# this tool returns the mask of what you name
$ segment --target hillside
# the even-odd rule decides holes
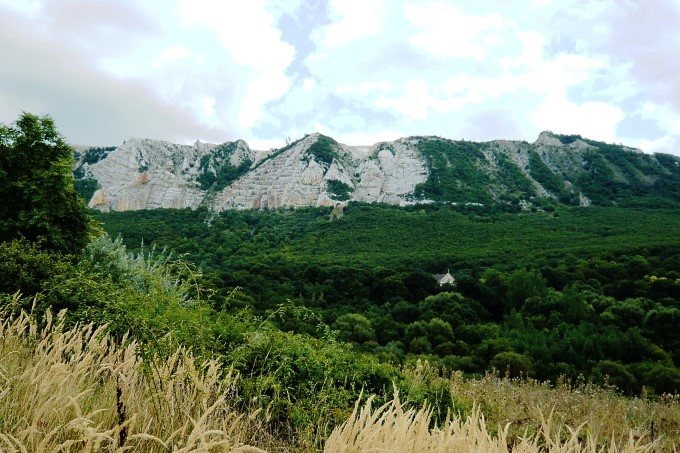
[[[459,410],[444,424],[433,427],[432,411],[400,402],[397,392],[392,401],[379,409],[372,397],[343,420],[328,427],[328,438],[313,445],[301,443],[292,438],[277,438],[267,431],[261,412],[239,404],[239,377],[224,369],[219,360],[202,361],[181,347],[164,360],[144,360],[135,341],[122,346],[102,328],[80,327],[66,328],[63,313],[55,319],[48,315],[43,327],[25,314],[14,317],[0,317],[0,363],[9,365],[3,374],[4,389],[0,396],[0,445],[12,451],[127,451],[154,452],[159,451],[259,453],[297,451],[347,452],[352,451],[457,451],[467,446],[475,451],[508,452],[572,451],[584,442],[583,451],[594,451],[607,442],[610,452],[652,451],[656,449],[670,449],[679,438],[670,428],[678,419],[677,400],[666,398],[653,403],[637,398],[628,400],[591,386],[549,388],[536,383],[518,383],[489,376],[477,382],[466,382],[458,375],[451,376],[450,385],[458,396]],[[648,434],[649,418],[664,421]],[[570,426],[579,426],[566,437],[561,434]],[[496,433],[493,426],[505,424],[505,430]],[[431,370],[421,368],[420,373],[431,374]],[[157,372],[153,375],[147,371],[149,366]]]
[[[90,206],[103,212],[163,208],[206,207],[215,210],[344,205],[351,201],[405,205],[434,202],[473,206],[495,206],[506,210],[539,209],[557,205],[677,206],[680,201],[680,157],[662,154],[648,155],[632,148],[594,141],[575,135],[568,136],[543,132],[534,143],[501,140],[486,142],[457,141],[436,137],[410,137],[368,146],[347,146],[321,134],[310,134],[282,148],[266,152],[253,150],[242,140],[216,145],[197,142],[191,146],[144,139],[132,139],[118,147],[77,149],[74,172],[77,187]]]
[[[669,328],[680,320],[680,235],[680,218],[675,210],[609,207],[561,208],[551,213],[470,213],[471,207],[432,205],[405,208],[351,203],[341,218],[333,217],[331,208],[308,208],[292,210],[224,211],[218,215],[207,210],[152,210],[101,214],[97,216],[111,236],[121,235],[130,248],[144,243],[167,247],[199,265],[214,286],[216,307],[243,308],[266,318],[282,309],[289,315],[273,318],[283,330],[319,336],[318,321],[322,320],[344,340],[391,363],[411,363],[422,357],[442,368],[461,370],[477,376],[494,367],[504,369],[509,361],[538,379],[556,381],[563,375],[573,379],[583,376],[601,383],[608,374],[626,393],[639,393],[643,386],[661,393],[680,391],[678,337]],[[438,287],[432,275],[450,270],[457,285]],[[314,316],[307,318],[289,317],[300,310]]]

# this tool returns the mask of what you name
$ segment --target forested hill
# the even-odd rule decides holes
[[[167,209],[104,213],[97,215],[113,238],[120,235],[128,246],[135,249],[141,244],[164,246],[198,264],[214,288],[214,307],[230,311],[242,309],[273,320],[284,330],[320,336],[319,320],[330,326],[340,338],[389,361],[403,363],[425,357],[431,364],[475,374],[494,368],[525,372],[541,380],[583,376],[603,383],[606,377],[625,392],[639,392],[643,386],[658,392],[680,392],[680,346],[676,327],[680,321],[680,219],[676,209],[601,207],[559,207],[552,213],[473,213],[482,207],[433,204],[406,208],[350,203],[341,219],[334,216],[331,208],[225,211],[217,214],[206,209]],[[456,278],[456,286],[438,286],[432,275],[448,271]]]
[[[201,207],[216,210],[343,205],[351,201],[400,205],[437,202],[457,205],[494,207],[509,210],[539,209],[557,205],[585,206],[598,205],[673,207],[680,205],[680,157],[668,154],[649,155],[632,148],[595,141],[576,135],[559,135],[544,131],[534,143],[501,140],[486,142],[459,141],[430,136],[404,138],[371,146],[347,146],[320,134],[308,135],[282,148],[265,152],[252,150],[243,140],[216,145],[198,142],[190,146],[151,140],[132,139],[118,147],[77,149],[74,173],[77,189],[92,207],[105,212],[140,209]]]

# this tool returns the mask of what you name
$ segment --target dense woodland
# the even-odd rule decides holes
[[[282,330],[320,337],[329,331],[317,328],[320,321],[329,326],[338,340],[354,343],[357,349],[376,354],[380,360],[398,364],[424,358],[438,366],[477,375],[492,368],[555,382],[561,375],[574,379],[580,376],[602,383],[607,381],[628,393],[639,393],[643,386],[659,393],[680,391],[680,337],[675,330],[680,321],[680,219],[675,210],[604,207],[560,208],[552,212],[522,213],[461,212],[470,209],[431,205],[402,208],[379,205],[350,204],[341,218],[331,218],[331,210],[313,208],[273,211],[229,211],[217,214],[202,210],[162,210],[97,214],[102,226],[113,237],[120,235],[131,250],[141,245],[163,247],[199,265],[217,294],[213,300],[216,308],[247,309],[262,317],[283,309],[309,310],[306,320],[284,316],[272,318]],[[456,277],[457,285],[439,287],[432,275],[448,271]]]

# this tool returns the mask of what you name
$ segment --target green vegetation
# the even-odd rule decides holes
[[[667,231],[680,231],[680,219],[674,210],[639,210],[614,208],[562,209],[550,214],[469,213],[468,207],[424,206],[405,209],[351,203],[340,220],[328,221],[328,209],[313,209],[252,212],[223,212],[216,216],[204,211],[157,211],[112,213],[98,216],[112,235],[122,234],[131,248],[142,241],[167,245],[199,265],[218,289],[215,301],[220,306],[219,295],[238,286],[244,297],[229,304],[266,316],[283,304],[306,308],[359,348],[394,363],[410,363],[422,356],[441,367],[459,369],[473,376],[495,367],[555,381],[563,374],[575,380],[580,374],[600,382],[619,369],[621,390],[638,394],[644,386],[660,393],[680,390],[678,338],[659,336],[656,326],[671,323],[680,312],[677,301],[680,290],[680,242]],[[317,322],[274,320],[283,330],[318,336]],[[436,286],[432,275],[449,267],[458,280],[455,292]],[[633,310],[637,316],[613,315],[621,310]]]
[[[305,156],[308,158],[312,158],[317,162],[327,167],[331,165],[334,159],[339,158],[339,145],[335,140],[329,137],[319,134],[317,139],[305,152]]]
[[[532,150],[529,153],[529,162],[528,169],[531,176],[534,179],[546,189],[553,194],[558,195],[562,193],[563,189],[563,180],[553,173],[536,152]]]
[[[509,212],[517,212],[519,201],[524,200],[541,209],[554,207],[556,201],[538,198],[531,181],[520,169],[514,156],[528,155],[527,169],[530,176],[556,197],[559,204],[574,205],[579,203],[579,191],[594,204],[599,206],[654,207],[676,207],[680,205],[680,160],[672,156],[657,155],[653,156],[633,151],[622,146],[585,139],[578,135],[566,136],[552,134],[566,146],[580,140],[590,149],[565,149],[556,147],[548,151],[554,155],[545,161],[530,144],[520,143],[512,150],[492,142],[480,143],[432,138],[419,138],[418,149],[428,165],[429,175],[427,182],[418,185],[415,190],[415,198],[454,203],[480,203],[488,206],[495,205]],[[554,165],[560,170],[552,170]]]
[[[199,186],[202,190],[206,190],[221,191],[248,171],[252,165],[252,160],[244,159],[237,167],[231,164],[230,159],[241,143],[237,141],[223,144],[216,148],[213,152],[202,157],[199,166],[200,174],[197,178]]]
[[[580,152],[583,160],[582,169],[577,171],[571,170],[566,176],[574,185],[575,190],[580,191],[594,203],[601,206],[616,205],[628,207],[677,207],[680,200],[680,160],[673,156],[660,154],[650,155],[633,151],[623,146],[601,142],[584,138],[579,135],[565,135],[553,134],[562,144],[569,145],[579,140],[591,147]],[[532,157],[530,164],[530,171],[536,171],[538,175],[544,175],[545,171],[538,168],[540,164]],[[562,202],[573,203],[573,197],[563,194],[559,197]],[[555,184],[546,180],[547,185]]]
[[[73,152],[76,166],[72,173],[74,180],[74,188],[77,194],[87,203],[101,186],[96,178],[93,177],[91,172],[86,171],[86,165],[92,165],[106,158],[117,147],[89,147],[82,153],[78,151]],[[146,165],[143,169],[140,165],[140,173],[146,171]]]
[[[461,203],[476,203],[489,204],[493,201],[488,191],[488,187],[491,182],[489,175],[481,171],[482,164],[486,160],[481,150],[486,144],[464,141],[458,142],[442,139],[435,139],[419,138],[418,150],[425,160],[429,171],[428,181],[415,187],[415,196],[419,199],[428,199],[436,201],[451,201]]]
[[[74,153],[75,160],[81,164],[81,165],[86,163],[90,165],[94,164],[102,160],[107,157],[109,153],[115,150],[117,148],[112,146],[113,147],[90,147],[82,154],[76,150]]]
[[[354,189],[350,186],[340,181],[336,180],[329,180],[326,185],[328,193],[332,199],[339,201],[345,201],[349,200]]]
[[[510,161],[508,157],[498,151],[494,153],[498,169],[495,175],[496,181],[500,186],[504,192],[499,198],[503,201],[518,202],[520,198],[533,198],[536,194],[535,190],[531,182],[522,172],[517,165]]]
[[[21,238],[37,241],[43,248],[68,253],[75,253],[87,243],[90,228],[84,204],[74,189],[72,172],[73,152],[56,130],[53,120],[49,117],[40,117],[24,112],[13,126],[0,125],[0,240],[5,241]]]
[[[83,166],[81,166],[73,171],[74,183],[74,189],[79,196],[86,202],[90,200],[96,191],[102,187],[96,179],[86,174]]]
[[[555,137],[564,145],[569,145],[577,141],[578,140],[583,140],[582,136],[578,134],[565,135],[559,134],[551,134]]]

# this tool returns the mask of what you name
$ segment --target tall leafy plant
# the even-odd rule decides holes
[[[79,253],[86,244],[92,227],[83,202],[76,193],[72,174],[73,152],[56,129],[54,122],[49,116],[40,117],[29,113],[23,113],[13,125],[0,125],[0,240],[7,241],[22,237],[39,243],[43,249],[66,253]]]

